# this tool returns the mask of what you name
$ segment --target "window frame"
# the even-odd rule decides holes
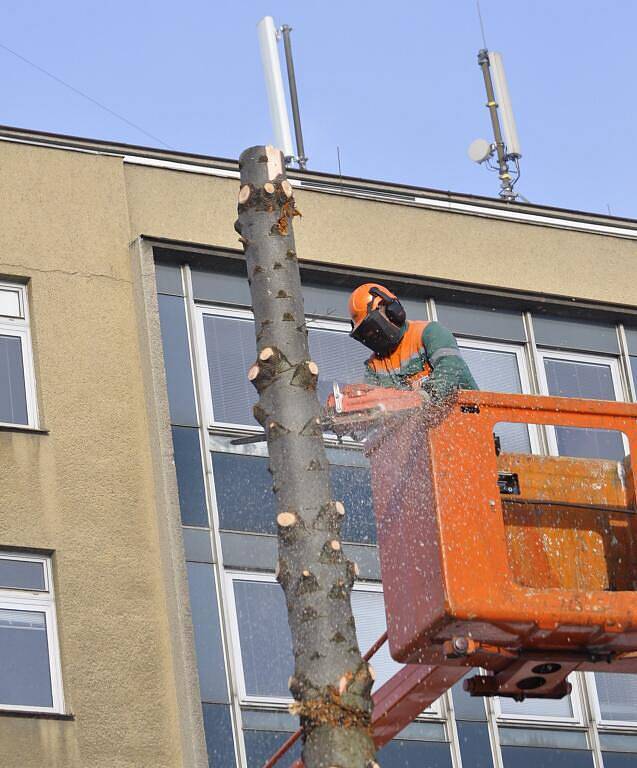
[[[246,689],[234,588],[234,581],[258,582],[272,584],[278,584],[274,574],[270,573],[225,569],[225,588],[229,618],[229,632],[233,651],[231,655],[237,686],[236,692],[241,706],[282,710],[287,710],[293,697],[259,696],[247,694]],[[431,706],[434,711],[420,714],[417,719],[432,720],[446,723],[446,694],[444,694]],[[382,585],[374,582],[365,582],[359,581],[354,584],[353,590],[371,593],[383,593]],[[365,653],[367,649],[361,649],[361,653]],[[370,663],[373,667],[373,657]]]
[[[546,373],[545,362],[547,358],[566,362],[606,366],[610,369],[612,386],[616,397],[616,402],[625,402],[625,393],[623,388],[619,362],[618,358],[614,356],[608,356],[591,353],[577,352],[572,352],[542,348],[538,348],[536,352],[538,361],[538,377],[540,388],[540,395],[549,396],[548,382]],[[557,456],[559,453],[555,428],[551,425],[545,425],[548,445],[550,455]],[[626,436],[622,434],[625,451],[629,454],[629,446]]]
[[[475,339],[467,337],[457,336],[456,338],[458,345],[461,349],[476,349],[491,352],[502,352],[516,355],[518,374],[520,378],[521,394],[532,394],[532,390],[528,359],[526,354],[525,345],[503,342]],[[536,454],[541,453],[540,425],[527,424],[531,453]]]
[[[204,316],[209,315],[224,318],[233,318],[254,322],[253,312],[249,310],[217,305],[196,303],[194,305],[196,315],[195,332],[195,340],[197,348],[202,351],[197,357],[198,375],[203,387],[202,410],[205,426],[208,431],[240,432],[241,434],[250,433],[258,434],[263,432],[263,428],[257,424],[242,424],[234,422],[216,421],[214,415],[214,408],[208,362],[208,353],[205,336],[204,325]]]
[[[582,699],[583,695],[583,686],[580,676],[577,672],[569,675],[569,681],[572,685],[572,690],[568,697],[570,700],[573,713],[571,717],[544,715],[538,715],[503,713],[501,706],[500,697],[496,696],[492,699],[495,717],[498,725],[505,725],[553,726],[586,728],[585,715],[585,710]]]
[[[195,316],[194,339],[198,354],[194,355],[197,376],[202,388],[202,415],[208,435],[222,433],[228,435],[256,435],[265,432],[259,424],[243,424],[232,422],[215,421],[214,408],[208,364],[208,359],[204,327],[204,315],[212,315],[218,317],[254,321],[253,310],[199,302],[194,302]],[[307,330],[323,330],[349,334],[350,326],[347,321],[330,320],[309,316],[305,316]],[[363,446],[360,442],[348,436],[338,438],[331,433],[325,433],[324,440],[326,446],[338,446],[343,445],[349,448]],[[361,372],[361,382],[363,379],[363,372]]]
[[[39,419],[33,351],[30,323],[29,305],[27,291],[27,286],[23,284],[0,281],[0,291],[4,290],[18,293],[20,309],[22,316],[18,317],[0,315],[0,336],[19,337],[22,356],[22,365],[25,388],[25,394],[27,417],[27,423],[0,421],[0,427],[4,426],[19,429],[38,429]]]
[[[635,721],[617,720],[608,720],[603,718],[600,704],[595,676],[595,672],[591,671],[584,674],[590,695],[591,706],[593,719],[598,728],[606,732],[617,732],[637,734],[637,715]]]
[[[65,712],[57,620],[52,574],[52,561],[50,556],[15,552],[0,550],[0,559],[42,563],[46,590],[31,590],[27,588],[8,588],[0,587],[0,609],[41,613],[45,615],[50,684],[51,684],[52,706],[44,707],[30,705],[0,704],[0,711],[61,714]]]

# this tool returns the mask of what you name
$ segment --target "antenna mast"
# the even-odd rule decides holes
[[[281,28],[281,33],[283,38],[285,55],[288,77],[288,81],[294,128],[295,134],[297,154],[297,160],[299,167],[304,171],[307,161],[305,154],[301,124],[299,105],[293,59],[290,33],[293,29],[289,25],[285,24]]]
[[[284,24],[280,29],[276,29],[273,18],[267,15],[258,23],[257,27],[269,107],[277,147],[283,152],[286,165],[295,160],[301,169],[305,169],[307,162],[304,149],[299,106],[290,35],[292,27]],[[294,153],[284,88],[278,51],[278,39],[283,38],[296,143],[296,156]]]
[[[519,161],[521,152],[501,55],[483,48],[478,51],[478,62],[483,74],[487,98],[487,106],[489,110],[494,138],[492,145],[483,139],[477,139],[469,146],[469,157],[479,163],[486,162],[489,169],[497,171],[500,181],[500,197],[509,202],[514,202],[520,195],[514,191],[514,186],[520,175]],[[495,155],[497,162],[495,166],[489,163]]]

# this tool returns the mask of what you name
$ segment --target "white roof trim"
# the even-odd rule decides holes
[[[342,187],[333,182],[312,179],[305,182],[298,179],[289,179],[293,187],[324,193],[425,208],[501,220],[603,235],[628,239],[637,239],[637,226],[633,228],[620,225],[593,223],[550,214],[545,215],[528,212],[508,210],[478,203],[466,203],[416,195],[412,197],[407,193],[396,193]],[[23,139],[0,135],[0,141],[4,141],[92,154],[98,154],[123,157],[124,163],[239,180],[239,170],[219,168],[192,163],[171,161],[135,155],[122,155],[116,152],[97,149],[68,146],[30,139]]]
[[[411,201],[408,196],[392,196],[391,192],[384,194],[349,188],[342,188],[330,182],[323,183],[314,179],[306,183],[297,179],[289,179],[293,187],[317,191],[324,193],[361,198],[390,203],[395,202],[405,205],[445,211],[528,224],[537,225],[631,239],[637,239],[637,228],[598,224],[570,219],[564,217],[505,210],[480,204],[463,203],[450,200],[443,200],[415,195]],[[137,156],[127,155],[123,157],[126,163],[226,178],[239,179],[239,171]]]

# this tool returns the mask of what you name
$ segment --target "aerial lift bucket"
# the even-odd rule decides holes
[[[366,415],[377,427],[365,444],[371,465],[373,493],[391,655],[398,661],[414,664],[481,667],[489,672],[466,682],[473,695],[557,698],[569,692],[566,676],[574,669],[637,672],[637,523],[634,472],[629,458],[619,461],[498,452],[494,448],[494,428],[502,422],[619,431],[627,448],[637,445],[637,406],[623,403],[465,391],[441,409],[423,408],[419,393],[351,386],[341,393],[341,419],[351,415],[362,425]]]

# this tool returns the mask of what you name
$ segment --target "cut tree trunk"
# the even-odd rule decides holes
[[[374,765],[375,750],[370,731],[372,700],[373,671],[360,655],[350,601],[356,566],[344,556],[339,534],[345,510],[341,502],[331,500],[328,464],[324,446],[316,388],[319,372],[316,363],[310,360],[299,271],[291,220],[299,214],[285,172],[282,153],[273,147],[255,146],[241,154],[237,230],[244,246],[256,327],[257,359],[247,375],[260,394],[253,413],[266,432],[277,509],[278,547],[277,578],[285,593],[296,669],[288,684],[295,701],[290,710],[299,715],[303,734],[303,761],[306,768],[368,768]]]

